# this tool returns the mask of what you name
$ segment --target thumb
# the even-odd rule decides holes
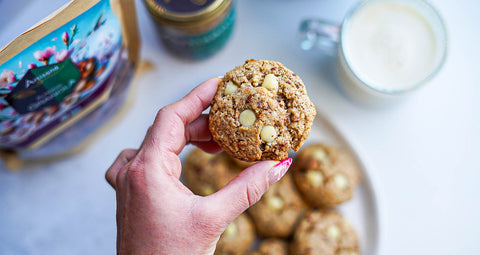
[[[221,218],[221,222],[229,223],[244,211],[254,204],[259,201],[263,194],[267,191],[268,187],[278,181],[287,171],[292,162],[292,158],[288,158],[280,162],[276,161],[262,161],[255,164],[244,170],[235,178],[219,191],[209,196],[209,205],[214,207],[217,215]]]

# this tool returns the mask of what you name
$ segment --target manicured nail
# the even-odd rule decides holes
[[[268,173],[268,177],[269,185],[271,185],[275,183],[283,177],[289,168],[292,162],[292,158],[288,158],[275,165]]]

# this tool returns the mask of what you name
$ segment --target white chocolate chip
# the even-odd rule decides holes
[[[261,138],[264,142],[270,142],[274,141],[277,136],[277,133],[274,127],[272,126],[268,126],[268,125],[263,127],[260,134]]]
[[[239,117],[239,121],[241,125],[245,127],[249,127],[253,125],[256,119],[255,113],[253,111],[249,110],[244,110],[240,115]]]
[[[333,225],[329,226],[326,230],[326,232],[327,236],[331,238],[336,240],[337,239],[339,238],[341,234],[340,230],[337,226]]]
[[[348,181],[347,177],[343,174],[339,173],[337,174],[335,174],[333,178],[334,178],[334,182],[337,188],[342,189],[343,189],[347,188],[349,184]]]
[[[237,225],[233,222],[229,224],[225,230],[224,233],[227,236],[233,236],[237,235],[238,230]]]
[[[307,180],[312,186],[317,187],[321,186],[322,183],[324,178],[322,172],[321,172],[317,170],[314,170],[310,169],[312,170],[307,170],[307,172],[306,176]]]
[[[328,157],[328,155],[325,150],[321,149],[317,149],[315,150],[314,150],[313,154],[314,158],[318,160],[319,161],[325,161]]]
[[[280,197],[276,196],[274,196],[267,200],[268,205],[271,209],[275,210],[279,210],[283,208],[284,202]]]
[[[262,86],[263,87],[270,90],[277,90],[278,88],[278,81],[275,75],[273,74],[267,74],[264,79]]]
[[[224,93],[225,95],[229,95],[237,91],[238,87],[238,86],[235,85],[232,81],[228,81],[226,84],[225,90]]]

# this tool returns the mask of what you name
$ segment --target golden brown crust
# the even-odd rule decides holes
[[[300,222],[298,227],[295,231],[292,243],[291,244],[291,254],[302,255],[311,255],[315,254],[330,255],[360,254],[358,246],[358,237],[348,222],[346,222],[340,214],[334,211],[311,211],[305,215]]]
[[[216,154],[210,154],[203,151],[201,149],[195,148],[189,154],[185,160],[182,173],[182,179],[186,186],[194,193],[198,195],[205,196],[209,195],[217,191],[225,185],[236,176],[238,167],[233,165],[228,157],[228,155],[224,153]]]
[[[308,136],[316,113],[315,108],[308,97],[306,89],[301,79],[294,73],[280,63],[273,61],[249,59],[243,64],[226,73],[219,85],[215,96],[212,101],[209,117],[209,127],[215,141],[228,153],[234,157],[246,161],[271,160],[281,160],[287,158],[289,149],[296,151],[301,147]],[[240,120],[240,114],[246,110],[251,110],[255,116],[255,120],[251,126],[242,124]],[[275,129],[272,142],[262,138],[262,129],[266,126],[271,126]],[[264,82],[269,73],[278,84],[275,88],[266,87]],[[227,86],[234,86],[234,90],[229,90]]]
[[[338,148],[321,144],[313,144],[301,150],[293,162],[291,170],[295,183],[302,196],[310,205],[317,206],[333,206],[346,201],[352,198],[354,191],[360,180],[358,167],[353,158],[345,151]]]
[[[295,188],[291,175],[287,173],[280,181],[269,187],[268,191],[263,196],[260,201],[248,209],[248,213],[251,215],[256,227],[257,232],[260,235],[267,237],[287,237],[291,235],[298,222],[298,221],[305,211],[306,207],[300,196]]]
[[[221,236],[216,246],[215,255],[242,255],[247,253],[255,239],[255,233],[253,225],[249,217],[244,213],[238,217],[229,225]]]
[[[239,167],[239,168],[243,170],[243,169],[247,168],[256,163],[256,161],[245,161],[229,156],[229,157],[235,165]]]
[[[288,255],[288,245],[286,241],[281,239],[276,239],[272,238],[270,239],[266,239],[260,242],[259,246],[255,251],[250,254],[252,255]]]

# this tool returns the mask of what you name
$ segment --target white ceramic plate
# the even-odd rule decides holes
[[[358,234],[360,241],[360,247],[362,254],[369,255],[379,255],[382,220],[379,203],[378,193],[372,173],[374,172],[371,165],[367,163],[366,155],[361,155],[358,145],[356,145],[324,114],[317,109],[317,114],[310,135],[305,143],[306,145],[319,142],[338,146],[350,152],[356,160],[360,168],[362,176],[362,181],[355,191],[353,198],[339,206],[339,211],[352,225]]]
[[[355,191],[354,195],[352,199],[340,205],[338,208],[340,212],[351,224],[359,236],[361,253],[365,255],[379,255],[380,253],[382,218],[380,209],[379,194],[375,179],[372,175],[374,172],[365,155],[362,155],[360,148],[323,113],[317,109],[317,114],[310,135],[304,144],[307,145],[313,143],[323,143],[337,146],[351,153],[359,165],[362,177],[362,181]],[[180,155],[183,160],[193,147],[190,145],[185,148]]]

